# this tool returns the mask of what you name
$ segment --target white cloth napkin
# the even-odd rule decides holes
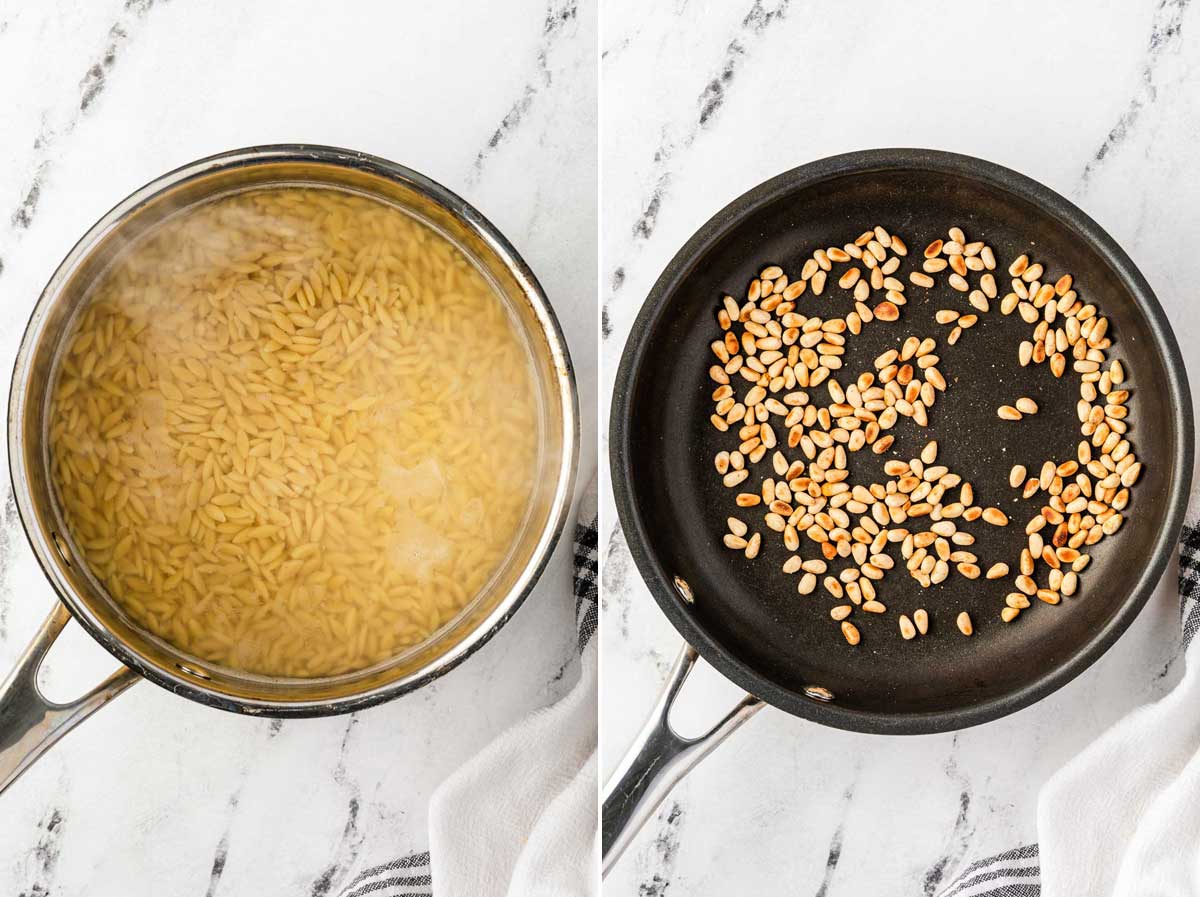
[[[1192,638],[1200,621],[1195,592],[1199,578],[1200,530],[1186,526],[1181,547],[1181,589],[1186,671],[1182,681],[1160,701],[1132,712],[1053,776],[1040,793],[1038,815],[1043,897],[1077,897],[1081,895],[1124,897],[1193,897],[1200,894],[1200,640]]]
[[[580,681],[565,698],[514,726],[449,778],[435,793],[430,809],[430,851],[434,892],[437,897],[566,897],[596,894],[598,869],[596,809],[597,803],[596,646],[594,638],[584,652]]]
[[[446,780],[435,793],[430,806],[430,851],[434,897],[588,897],[597,893],[599,868],[597,825],[598,780],[597,745],[597,588],[598,540],[594,483],[584,490],[575,533],[575,593],[578,640],[582,652],[580,678],[570,693],[551,706],[538,711],[508,730]]]
[[[1186,668],[1182,681],[1161,700],[1130,713],[1056,773],[1038,795],[1038,841],[968,865],[937,897],[1197,897],[1200,893],[1200,640],[1194,637],[1200,629],[1200,520],[1183,527],[1179,549],[1179,585],[1182,638]]]
[[[595,479],[582,493],[574,535],[574,595],[580,666],[579,681],[565,697],[518,722],[445,780],[434,793],[429,810],[429,850],[405,855],[361,870],[339,889],[339,897],[591,897],[597,893],[599,877],[597,723],[598,544]]]
[[[340,889],[338,897],[595,897],[599,875],[599,852],[597,832],[597,641],[592,637],[583,649],[580,680],[565,697],[516,724],[450,776],[434,793],[429,812],[430,849],[363,869]]]

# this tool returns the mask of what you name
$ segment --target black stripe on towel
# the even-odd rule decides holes
[[[972,863],[963,869],[946,888],[938,893],[938,897],[1040,897],[1040,870],[1037,864],[1039,846],[1035,843],[1019,847]]]

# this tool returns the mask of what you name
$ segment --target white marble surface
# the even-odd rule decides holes
[[[203,155],[243,145],[291,141],[334,144],[375,153],[419,169],[469,199],[507,235],[538,274],[560,316],[576,364],[583,409],[583,480],[595,466],[595,8],[568,0],[515,0],[503,4],[362,2],[351,4],[288,0],[250,3],[112,0],[85,2],[0,2],[0,370],[8,372],[28,313],[45,280],[78,236],[126,193],[159,174]],[[380,861],[424,847],[427,797],[443,776],[507,725],[562,693],[575,675],[569,536],[536,592],[498,636],[459,669],[417,693],[350,717],[272,724],[209,710],[142,682],[66,738],[0,799],[0,893],[7,895],[321,895],[337,891],[357,861]],[[51,606],[52,596],[22,538],[5,475],[0,498],[0,674],[7,671]],[[63,696],[97,680],[114,663],[73,625],[50,657],[50,687]]]
[[[629,326],[656,276],[693,231],[732,198],[778,172],[828,154],[875,146],[928,146],[982,156],[1023,171],[1079,203],[1129,251],[1158,293],[1196,370],[1200,370],[1200,316],[1194,311],[1200,256],[1187,249],[1200,235],[1200,182],[1193,173],[1200,115],[1200,10],[1186,2],[1012,2],[963,5],[865,3],[852,6],[767,0],[722,4],[607,0],[601,26],[602,215],[601,286],[606,306],[601,415],[607,419],[609,389]],[[1156,596],[1116,647],[1076,681],[1039,704],[995,723],[954,734],[910,738],[861,736],[818,727],[769,708],[757,716],[682,782],[606,882],[606,895],[815,894],[819,897],[932,894],[966,862],[1036,839],[1035,800],[1041,782],[1118,717],[1169,688],[1180,672],[1172,663],[1178,630],[1174,562]],[[603,579],[602,772],[607,775],[641,724],[681,643],[633,570],[606,484],[601,491],[606,570]],[[708,668],[686,688],[683,729],[694,732],[732,705],[735,689]]]

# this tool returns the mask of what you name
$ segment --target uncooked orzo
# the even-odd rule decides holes
[[[269,187],[225,197],[176,215],[123,252],[92,288],[57,368],[50,432],[53,477],[68,529],[87,565],[119,605],[151,633],[209,662],[268,676],[314,677],[348,672],[381,662],[426,639],[481,591],[503,562],[525,519],[533,482],[539,421],[528,350],[493,287],[450,242],[402,210],[362,196],[321,188]]]

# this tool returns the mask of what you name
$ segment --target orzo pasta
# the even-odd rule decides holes
[[[525,518],[533,481],[539,423],[528,350],[494,289],[450,242],[399,209],[362,196],[321,188],[269,187],[225,197],[177,215],[125,250],[92,288],[58,365],[51,420],[52,471],[68,530],[89,567],[119,605],[150,632],[209,662],[263,675],[311,677],[342,673],[380,662],[427,638],[481,591],[502,563]]]

